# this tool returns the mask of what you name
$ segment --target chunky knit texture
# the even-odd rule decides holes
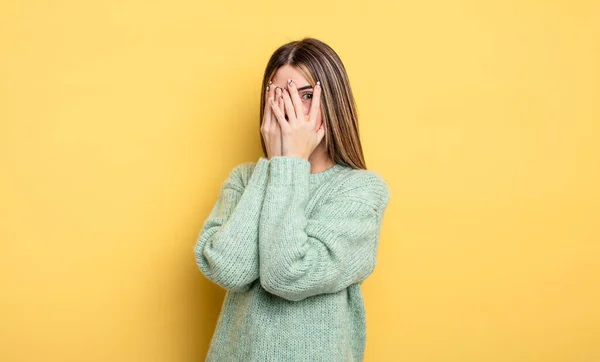
[[[358,170],[339,164],[312,175],[310,162],[299,157],[277,156],[270,160],[262,157],[256,162],[241,163],[233,169],[223,184],[216,203],[203,225],[194,248],[197,265],[206,277],[227,291],[206,359],[210,362],[262,361],[362,361],[366,342],[366,315],[360,285],[374,271],[382,218],[390,197],[389,185],[376,173],[369,170]]]

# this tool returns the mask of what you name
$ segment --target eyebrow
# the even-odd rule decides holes
[[[310,89],[314,88],[310,85],[306,85],[308,86],[304,86],[297,89],[297,91],[301,91],[306,89]]]

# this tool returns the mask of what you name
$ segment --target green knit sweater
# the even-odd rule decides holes
[[[360,170],[338,164],[318,173],[311,173],[310,161],[295,156],[277,156],[270,160],[262,157],[256,162],[246,162],[235,167],[224,182],[215,205],[203,225],[194,248],[196,262],[201,272],[210,280],[227,291],[205,361],[229,362],[245,361],[362,361],[366,342],[366,316],[360,285],[374,271],[381,223],[390,195],[389,187],[380,175],[370,170]]]

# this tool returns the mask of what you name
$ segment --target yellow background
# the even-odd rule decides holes
[[[332,1],[302,2],[66,1],[1,1],[0,6],[0,241],[0,361],[203,361],[225,293],[200,275],[193,258],[194,241],[225,177],[234,165],[261,156],[257,118],[261,77],[268,58],[281,43],[312,35],[330,44],[345,62],[359,107],[361,132],[368,166],[386,178],[393,192],[382,230],[377,268],[363,286],[368,315],[366,361],[447,362],[543,361],[600,362],[600,22],[599,1]]]

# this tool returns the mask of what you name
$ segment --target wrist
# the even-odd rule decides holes
[[[300,158],[308,161],[309,157],[304,155],[292,153],[285,153],[280,156],[295,157]]]

